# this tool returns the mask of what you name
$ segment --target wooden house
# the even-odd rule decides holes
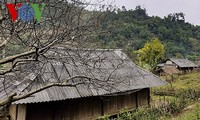
[[[195,65],[196,63],[200,68],[200,59],[199,59],[195,61]]]
[[[181,59],[171,58],[167,60],[166,61],[166,65],[170,66],[174,66],[180,71],[182,72],[180,73],[185,73],[190,72],[199,67],[198,65],[191,61],[187,59]]]
[[[198,68],[199,68],[199,66],[193,62],[187,59],[183,59],[169,58],[171,59],[167,59],[164,63],[158,64],[156,68],[156,72],[157,72],[161,75],[166,75],[181,74],[185,73],[190,72]]]
[[[174,66],[170,66],[167,65],[160,67],[157,69],[157,73],[158,72],[160,76],[167,75],[179,75],[177,74],[182,73]]]
[[[96,120],[99,116],[108,115],[117,115],[119,111],[124,109],[131,110],[141,106],[149,106],[150,102],[150,87],[160,86],[166,84],[166,82],[161,80],[153,74],[142,69],[136,65],[120,50],[71,50],[63,48],[54,48],[56,49],[51,49],[47,56],[51,56],[51,58],[57,58],[43,63],[31,62],[24,64],[17,69],[22,69],[21,73],[15,72],[17,73],[8,74],[4,77],[0,79],[0,99],[4,99],[8,95],[14,92],[18,94],[22,94],[34,89],[45,84],[42,82],[49,80],[48,82],[55,82],[62,81],[71,76],[78,75],[83,75],[100,79],[103,81],[97,81],[88,80],[83,78],[70,80],[69,83],[82,82],[73,87],[65,86],[66,87],[56,86],[45,89],[27,98],[16,101],[10,105],[8,113],[9,119],[14,120]],[[23,73],[24,69],[28,70],[25,74]],[[31,68],[37,68],[34,70],[29,70]],[[86,66],[85,61],[89,61]],[[74,53],[78,53],[80,55],[75,55]],[[93,58],[95,59],[88,59]]]

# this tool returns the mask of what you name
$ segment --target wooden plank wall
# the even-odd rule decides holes
[[[104,97],[104,115],[108,114],[112,115],[116,115],[119,111],[125,109],[130,110],[134,110],[136,108],[141,106],[148,107],[150,98],[149,88],[145,88],[147,89],[143,89],[135,93],[130,94],[128,95],[114,96],[108,97]]]
[[[101,116],[101,100],[97,97],[90,97],[92,98],[87,98],[77,99],[62,101],[44,103],[32,104],[28,105],[28,109],[27,120],[91,120],[89,119],[93,120],[99,116]]]
[[[23,104],[25,105],[11,105],[9,109],[9,113],[11,118],[11,120],[26,120],[26,111],[27,113],[26,106],[28,105]]]
[[[137,94],[138,94],[137,97],[138,102],[138,106],[141,106],[148,107],[150,98],[148,97],[150,97],[149,94],[150,94],[149,91],[150,93],[149,88],[147,88],[145,89],[140,90]]]
[[[77,99],[71,99],[63,101],[57,101],[44,103],[28,104],[27,105],[27,119],[25,120],[94,120],[98,118],[99,116],[107,114],[113,115],[117,114],[120,110],[125,109],[132,110],[136,108],[138,106],[144,106],[148,105],[148,93],[149,89],[144,89],[137,92],[138,93],[133,93],[128,95],[112,96],[108,97],[92,97]]]
[[[125,95],[110,97],[105,97],[104,100],[104,115],[107,114],[113,115],[117,114],[120,110],[124,109],[128,109],[128,110],[136,108],[136,98],[135,94],[131,94],[129,95]]]

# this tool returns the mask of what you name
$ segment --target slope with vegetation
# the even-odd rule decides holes
[[[185,21],[185,15],[182,13],[178,13],[170,14],[162,19],[157,16],[148,16],[147,11],[139,6],[137,6],[135,10],[126,10],[124,7],[122,10],[118,9],[108,10],[104,13],[107,17],[101,24],[104,28],[108,27],[108,33],[98,35],[98,39],[102,44],[106,48],[121,48],[125,49],[127,53],[131,56],[133,51],[137,50],[143,47],[145,43],[155,37],[157,37],[164,44],[166,53],[165,56],[166,58],[175,56],[179,57],[183,57],[187,58],[192,59],[200,58],[200,26],[195,26]]]

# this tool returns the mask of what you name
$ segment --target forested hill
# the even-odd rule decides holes
[[[131,54],[132,51],[137,50],[143,47],[144,43],[150,40],[154,37],[156,37],[164,44],[166,53],[166,57],[182,57],[191,59],[200,58],[200,26],[195,26],[189,23],[185,22],[185,17],[184,13],[174,13],[168,15],[162,19],[157,16],[148,16],[147,11],[139,6],[137,6],[135,10],[127,10],[125,9],[121,10],[109,11],[105,12],[107,18],[102,23],[105,28],[108,28],[109,33],[99,35],[99,39],[103,44],[104,47],[109,48],[122,48],[126,50]]]

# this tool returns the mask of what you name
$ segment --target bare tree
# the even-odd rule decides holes
[[[36,77],[44,71],[44,66],[48,64],[53,64],[54,61],[75,63],[75,59],[79,59],[81,65],[89,65],[87,62],[94,58],[92,67],[97,66],[100,60],[100,57],[93,58],[92,56],[83,55],[83,53],[77,52],[71,52],[66,56],[61,52],[56,54],[56,51],[52,52],[51,49],[59,46],[63,46],[69,49],[78,49],[83,48],[87,46],[95,46],[90,42],[96,37],[93,37],[101,32],[105,32],[101,28],[99,29],[101,20],[105,17],[100,11],[91,10],[91,4],[86,1],[82,0],[38,0],[34,1],[2,0],[0,6],[0,49],[2,52],[0,58],[0,80],[5,87],[7,80],[14,82],[19,82],[27,83],[26,77],[28,76],[30,78],[28,82],[21,92],[7,93],[6,98],[0,100],[0,106],[4,107],[8,106],[13,102],[30,96],[36,93],[53,86],[75,86],[79,84],[92,83],[97,80],[102,81],[92,75],[87,76],[84,74],[76,74],[69,76],[63,80],[57,76],[57,80],[52,82],[52,78],[47,78],[42,81],[36,81],[34,78]],[[8,9],[6,4],[13,3],[16,11],[20,12],[20,7],[18,7],[20,3],[35,4],[40,4],[38,8],[40,9],[40,13],[43,8],[40,5],[45,4],[45,6],[42,17],[40,21],[36,18],[32,19],[28,21],[24,21],[18,17],[16,20],[12,20],[11,16]],[[69,82],[69,81],[78,79],[79,77],[86,81]],[[34,87],[35,83],[41,83],[41,87]],[[27,91],[22,91],[28,88],[31,88]],[[56,57],[54,54],[55,54],[61,57]],[[28,14],[25,10],[24,14]],[[111,76],[107,76],[107,80],[108,78]],[[99,87],[103,87],[100,84]],[[32,81],[30,80],[32,77]]]
[[[102,21],[106,23],[106,15],[102,11],[106,10],[111,11],[116,11],[110,4],[107,8],[105,5],[93,11],[95,5],[83,0],[41,0],[31,1],[3,0],[0,6],[0,50],[4,51],[2,56],[0,56],[0,94],[0,114],[6,115],[10,105],[15,102],[25,99],[31,98],[33,95],[55,86],[64,87],[66,86],[71,87],[82,85],[81,87],[87,87],[93,89],[99,89],[105,93],[116,93],[120,91],[120,89],[127,91],[135,89],[133,84],[137,85],[137,82],[143,78],[144,72],[148,77],[150,74],[140,69],[136,70],[134,69],[138,67],[119,50],[114,53],[104,50],[95,49],[96,35],[107,32],[106,26],[102,26]],[[44,6],[45,6],[42,16],[40,20],[37,16],[31,19],[31,16],[27,15],[34,13],[29,8],[31,4],[35,4],[40,14]],[[7,7],[9,2],[13,3],[12,6],[17,11],[20,16],[16,20],[12,18]],[[25,3],[29,6],[24,6],[26,9],[22,11],[22,7],[21,2]],[[137,78],[135,80],[130,81],[134,76]],[[145,87],[150,87],[148,81]],[[89,50],[88,48],[93,48]]]

